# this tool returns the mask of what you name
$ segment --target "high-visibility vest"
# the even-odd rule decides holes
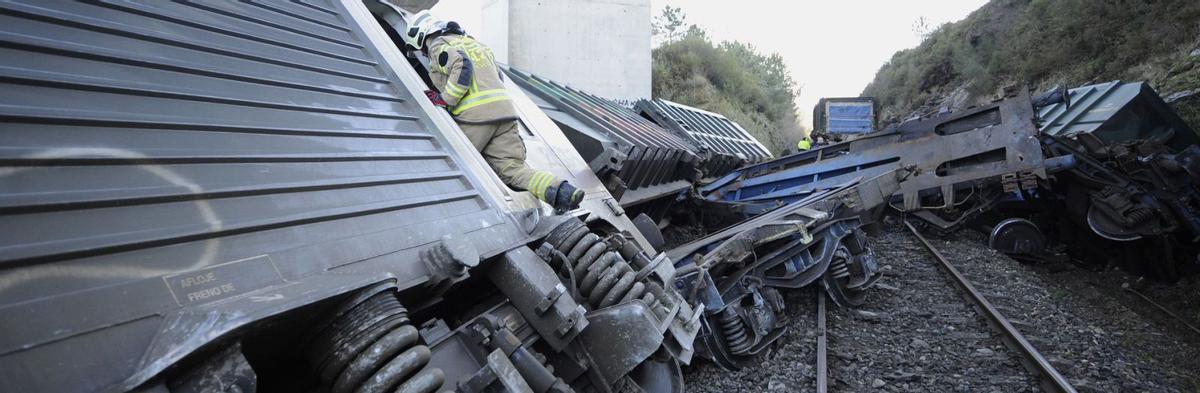
[[[812,142],[810,138],[806,137],[805,137],[798,142],[797,147],[799,151],[805,151],[811,149],[812,145]]]
[[[430,77],[442,94],[452,115],[468,117],[472,120],[490,120],[515,116],[515,111],[512,106],[490,49],[468,36],[449,34],[432,39],[429,46],[430,60]],[[463,115],[469,111],[469,115]]]

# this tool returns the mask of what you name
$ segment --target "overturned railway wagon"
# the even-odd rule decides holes
[[[654,201],[665,196],[671,196],[689,188],[701,175],[701,158],[696,154],[697,146],[688,140],[666,130],[615,102],[515,69],[510,69],[507,73],[564,132],[575,149],[588,161],[591,168],[613,193],[617,194],[622,205],[628,208]]]
[[[785,332],[783,311],[786,305],[781,292],[817,283],[841,306],[855,306],[863,304],[865,293],[881,275],[861,227],[865,213],[882,204],[897,190],[907,174],[903,172],[888,171],[871,178],[857,178],[808,196],[667,251],[666,257],[675,262],[678,287],[702,306],[705,314],[696,346],[699,355],[726,369],[737,369],[754,364],[753,360],[773,345]]]
[[[1136,274],[1171,280],[1200,271],[1200,249],[1196,241],[1200,234],[1200,135],[1179,118],[1146,82],[1113,81],[1070,89],[1067,100],[1039,109],[1039,121],[1045,154],[1049,156],[1073,156],[1076,164],[1056,178],[1039,198],[1028,198],[1035,203],[1012,206],[1006,213],[1028,218],[1046,233],[1032,235],[1032,243],[1045,243],[1044,237],[1067,246],[1067,251],[1073,258],[1101,265],[1118,265]]]
[[[772,154],[740,125],[722,115],[663,99],[637,101],[636,107],[641,115],[687,139],[693,143],[702,157],[701,167],[705,177],[719,177],[743,165],[756,163],[773,158]]]
[[[506,189],[446,113],[424,99],[420,61],[409,61],[391,38],[405,26],[405,11],[376,2],[300,0],[289,2],[63,2],[13,1],[0,4],[4,45],[0,107],[0,392],[415,391],[676,391],[682,387],[678,366],[703,357],[734,368],[782,335],[782,324],[758,318],[781,307],[777,291],[820,281],[837,299],[853,303],[878,275],[858,229],[858,216],[894,192],[899,180],[889,171],[845,180],[826,192],[776,203],[784,207],[663,253],[635,227],[596,169],[572,145],[569,136],[510,81],[514,104],[530,133],[522,135],[534,164],[570,179],[589,192],[581,209],[558,215],[526,193]],[[771,299],[768,310],[745,307],[745,300]]]
[[[840,97],[836,98],[821,98],[815,106],[813,112],[813,132],[832,135],[851,136],[871,133],[876,131],[877,113],[877,101],[871,97]]]
[[[1008,186],[1030,188],[1047,175],[1034,120],[1034,109],[1028,94],[1021,94],[998,102],[958,113],[950,113],[906,123],[882,132],[867,135],[857,139],[740,168],[700,188],[701,194],[710,201],[739,203],[746,215],[754,215],[776,207],[781,203],[799,200],[856,177],[873,177],[885,172],[901,170],[911,173],[888,203],[897,210],[912,214],[939,228],[952,228],[972,217],[977,207],[989,205],[998,195],[990,194],[987,185],[1004,183]]]
[[[733,204],[733,210],[750,217],[830,188],[851,177],[872,176],[883,171],[900,170],[912,172],[884,205],[930,230],[942,234],[969,226],[987,227],[991,231],[990,246],[1023,259],[1038,260],[1055,257],[1049,249],[1064,249],[1071,259],[1101,265],[1117,265],[1135,274],[1171,280],[1200,271],[1196,240],[1200,232],[1200,135],[1182,121],[1146,83],[1116,81],[1070,89],[1056,89],[1032,98],[1023,92],[987,105],[910,120],[880,132],[864,135],[858,139],[743,167],[697,189],[709,202]]]
[[[49,3],[33,1],[4,3],[5,67],[0,143],[3,147],[0,265],[0,390],[18,392],[107,391],[209,391],[234,384],[244,391],[299,391],[322,385],[333,391],[409,388],[421,391],[527,384],[539,390],[616,385],[660,348],[691,346],[686,326],[693,313],[657,274],[634,275],[632,261],[649,261],[639,247],[618,231],[586,237],[603,251],[603,263],[624,287],[581,288],[584,297],[562,296],[566,287],[535,250],[559,226],[570,225],[572,239],[589,230],[577,217],[540,215],[528,196],[502,188],[446,116],[423,99],[423,84],[361,2],[187,3]],[[647,366],[638,371],[656,376],[671,368]]]

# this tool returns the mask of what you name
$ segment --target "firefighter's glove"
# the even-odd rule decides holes
[[[564,181],[556,186],[548,187],[545,195],[547,200],[557,212],[564,212],[576,209],[585,197],[585,192],[576,188],[568,182]]]
[[[430,101],[436,106],[443,107],[443,108],[448,106],[447,102],[443,100],[438,92],[431,90],[425,90],[425,94]]]

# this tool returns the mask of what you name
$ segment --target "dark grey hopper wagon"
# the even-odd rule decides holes
[[[680,367],[696,358],[750,360],[782,333],[773,322],[752,348],[716,354],[716,334],[737,339],[738,328],[711,328],[719,315],[677,289],[727,282],[717,273],[739,265],[746,254],[788,247],[787,263],[800,264],[812,235],[852,248],[850,255],[867,252],[854,217],[882,202],[900,184],[886,176],[856,179],[771,216],[719,233],[756,241],[754,250],[711,237],[682,263],[640,245],[622,206],[605,204],[611,213],[555,212],[502,185],[445,112],[426,101],[419,61],[396,44],[396,31],[407,31],[407,12],[377,1],[342,0],[137,2],[109,0],[62,2],[0,0],[0,200],[0,392],[417,391],[676,391],[683,388]],[[614,103],[578,96],[571,114],[588,120],[589,140],[616,144],[608,157],[629,165],[593,165],[625,175],[631,204],[665,196],[690,195],[699,174],[691,142]],[[812,275],[865,290],[871,281],[829,276],[852,262],[829,257]],[[708,291],[705,301],[741,303],[737,294]],[[764,159],[770,155],[743,131],[738,141]],[[767,235],[787,217],[787,242]],[[739,307],[724,307],[720,322],[729,326]],[[811,218],[812,228],[793,225],[800,216]],[[827,237],[830,219],[843,231]]]
[[[718,178],[743,165],[758,163],[773,158],[772,154],[740,125],[722,115],[659,98],[652,100],[641,100],[636,103],[636,108],[640,114],[657,124],[692,142],[697,148],[698,154],[703,157],[701,166],[706,178]]]
[[[384,280],[403,288],[429,282],[432,274],[424,263],[402,263],[445,236],[467,239],[486,257],[520,244],[525,233],[476,189],[476,182],[434,130],[429,116],[356,23],[351,12],[335,1],[252,2],[115,2],[16,1],[0,3],[0,77],[0,364],[0,390],[12,392],[124,390],[134,388],[205,344],[274,315]]]
[[[0,392],[394,391],[599,389],[671,379],[665,386],[680,386],[678,361],[689,362],[700,315],[672,288],[672,265],[642,250],[630,232],[582,209],[565,216],[513,199],[445,113],[427,101],[421,91],[428,88],[392,38],[404,28],[406,12],[378,2],[297,0],[262,2],[0,2],[0,84],[0,255]],[[559,274],[594,267],[572,279]]]
[[[642,117],[636,112],[613,101],[514,69],[509,69],[507,75],[530,96],[539,107],[562,128],[574,147],[626,208],[667,197],[672,197],[690,186],[698,174],[700,163],[693,144]]]

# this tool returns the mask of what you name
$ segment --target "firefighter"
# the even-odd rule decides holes
[[[404,43],[412,50],[419,50],[429,58],[429,75],[437,91],[426,91],[426,95],[435,104],[447,109],[471,142],[489,165],[510,188],[531,192],[535,196],[560,211],[576,209],[585,196],[583,191],[549,172],[532,169],[526,163],[525,147],[519,135],[522,125],[508,96],[491,50],[466,34],[457,23],[437,20],[427,11],[422,11],[413,16],[411,26],[403,35]]]
[[[797,145],[798,152],[806,151],[812,148],[812,140],[810,136],[806,136],[800,140]]]

